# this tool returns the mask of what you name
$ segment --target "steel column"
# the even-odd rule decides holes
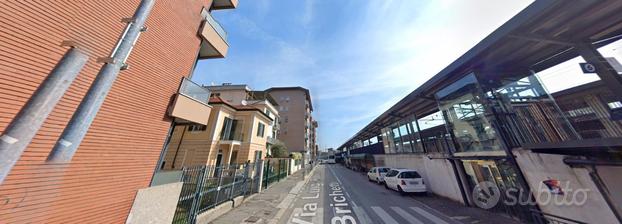
[[[97,75],[93,83],[63,132],[47,159],[50,163],[66,163],[70,161],[87,132],[104,101],[119,73],[121,69],[128,68],[125,63],[131,52],[141,32],[145,30],[144,24],[154,4],[155,0],[142,0],[131,20],[127,25],[126,29],[121,37],[119,42]]]
[[[0,137],[0,185],[8,175],[48,116],[80,72],[88,60],[88,55],[73,46],[65,54],[57,64],[6,128]]]

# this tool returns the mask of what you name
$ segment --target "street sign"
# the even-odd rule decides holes
[[[588,74],[592,73],[596,73],[596,68],[593,64],[589,63],[580,63],[580,66],[583,72],[583,73]]]

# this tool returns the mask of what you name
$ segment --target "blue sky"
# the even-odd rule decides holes
[[[529,4],[531,0],[360,0],[241,0],[237,9],[212,12],[214,16],[227,31],[230,48],[226,59],[200,60],[193,77],[194,81],[203,84],[220,84],[226,82],[237,84],[247,84],[256,91],[275,86],[301,86],[310,89],[315,109],[314,116],[319,122],[319,136],[320,148],[337,147],[380,114],[465,52],[491,32]]]

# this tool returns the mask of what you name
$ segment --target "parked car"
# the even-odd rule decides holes
[[[395,190],[399,192],[403,195],[407,193],[422,193],[427,192],[427,188],[422,177],[417,170],[411,169],[392,169],[385,175],[384,179],[386,188]]]
[[[384,178],[387,172],[389,172],[391,169],[387,167],[372,167],[367,174],[368,180],[370,181],[374,181],[380,184],[384,183]]]

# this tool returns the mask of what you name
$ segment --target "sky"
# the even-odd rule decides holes
[[[237,9],[213,11],[213,15],[227,31],[230,48],[226,59],[199,60],[192,80],[205,85],[228,83],[249,85],[254,91],[280,86],[301,86],[310,89],[314,108],[313,116],[319,122],[318,137],[320,148],[338,147],[375,118],[452,62],[509,19],[530,4],[532,0],[339,0],[241,0]]]

